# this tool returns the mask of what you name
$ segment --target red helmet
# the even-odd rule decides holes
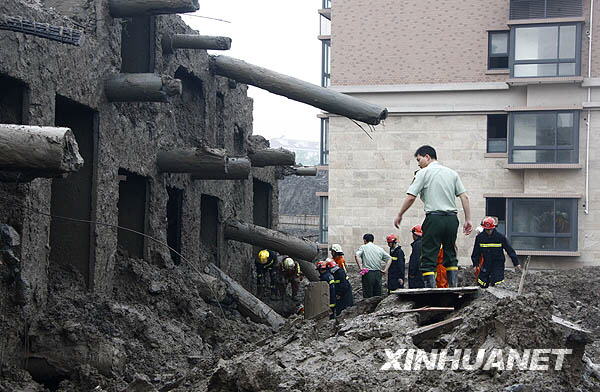
[[[319,261],[316,264],[316,268],[317,270],[324,269],[332,268],[338,264],[335,261],[328,259],[327,260]]]
[[[485,229],[493,229],[497,226],[496,225],[494,218],[490,217],[487,217],[483,219],[482,223],[482,227]]]
[[[391,234],[386,237],[387,244],[388,243],[396,242],[398,241],[398,237],[394,234]]]
[[[418,236],[423,236],[423,233],[421,225],[415,225],[411,230],[412,233]]]

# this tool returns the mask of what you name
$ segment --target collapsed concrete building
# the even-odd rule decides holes
[[[143,2],[132,0],[11,0],[0,3],[0,31],[0,54],[0,222],[2,226],[0,278],[0,368],[27,369],[33,378],[53,390],[82,363],[118,375],[136,355],[116,353],[127,351],[106,332],[91,332],[110,313],[147,314],[135,324],[147,324],[147,330],[164,326],[207,324],[213,313],[198,293],[205,290],[225,314],[219,293],[201,288],[208,284],[202,274],[211,263],[245,288],[254,291],[253,256],[257,246],[288,249],[290,255],[310,262],[317,253],[317,244],[276,232],[278,217],[278,180],[285,175],[315,175],[313,168],[295,167],[294,155],[288,151],[271,149],[264,138],[252,135],[252,100],[248,97],[245,82],[362,121],[377,123],[388,113],[382,108],[223,56],[208,56],[206,49],[228,50],[231,41],[224,37],[204,37],[189,28],[175,13],[197,11],[198,0],[156,0]],[[136,298],[143,304],[164,292],[170,293],[159,309],[139,311],[121,304]],[[208,347],[201,332],[190,337],[195,348]],[[110,347],[109,366],[103,366],[99,347]],[[72,309],[74,292],[86,306]],[[109,313],[82,320],[96,311]],[[138,333],[122,325],[124,333]],[[77,313],[68,315],[65,306]]]

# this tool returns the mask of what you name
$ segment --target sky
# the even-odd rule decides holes
[[[295,0],[291,1],[259,0],[201,0],[200,10],[192,14],[181,14],[185,22],[203,35],[220,35],[232,38],[232,48],[228,51],[210,51],[211,54],[221,54],[229,56],[316,84],[320,84],[321,60],[321,44],[317,37],[319,30],[319,16],[317,12],[321,5],[321,0]],[[254,134],[259,134],[268,138],[285,137],[291,139],[318,141],[320,136],[320,122],[316,116],[321,110],[285,98],[251,86],[248,93],[254,100]],[[191,16],[196,15],[226,20],[232,23],[227,23]]]

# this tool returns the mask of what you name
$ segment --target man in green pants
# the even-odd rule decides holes
[[[470,207],[466,191],[459,176],[455,171],[444,166],[437,162],[437,154],[433,147],[426,145],[420,147],[414,154],[421,170],[416,173],[413,181],[407,191],[407,195],[394,222],[396,229],[400,226],[403,216],[419,194],[424,204],[426,217],[422,225],[423,236],[420,269],[426,287],[432,288],[436,287],[435,274],[438,253],[441,245],[443,245],[444,253],[444,265],[447,270],[448,282],[450,287],[457,287],[458,260],[456,254],[456,240],[459,223],[457,216],[456,197],[460,198],[464,210],[465,220],[463,231],[467,236],[472,230]]]
[[[382,274],[386,274],[391,264],[392,260],[391,256],[381,248],[373,243],[374,239],[374,234],[367,233],[363,237],[364,244],[359,248],[355,254],[355,260],[359,268],[363,292],[363,298],[368,298],[382,295]]]

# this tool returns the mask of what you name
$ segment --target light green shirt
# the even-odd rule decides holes
[[[380,247],[370,242],[361,246],[356,253],[362,260],[362,267],[371,270],[382,270],[385,266],[387,262],[391,260],[391,256],[387,253]]]
[[[457,211],[456,202],[456,197],[466,191],[458,174],[453,170],[444,166],[437,162],[432,162],[426,167],[418,171],[415,176],[413,182],[408,189],[407,193],[415,196],[419,195],[424,203],[425,212],[440,211]]]

